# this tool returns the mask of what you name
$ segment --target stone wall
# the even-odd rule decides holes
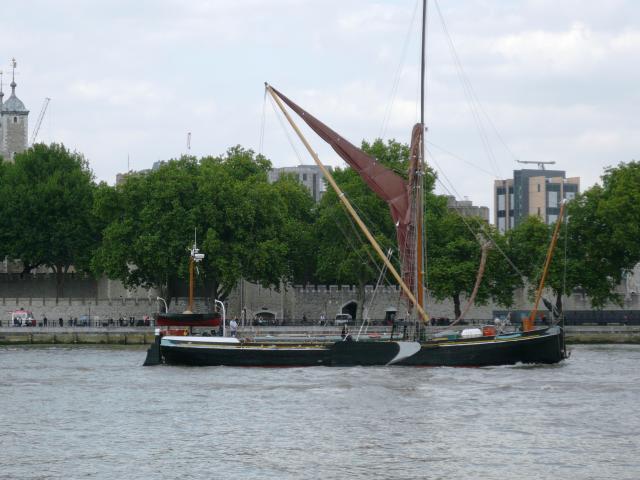
[[[61,317],[65,322],[70,318],[78,318],[84,315],[88,315],[94,320],[100,320],[117,319],[121,316],[126,319],[132,316],[138,319],[142,318],[146,315],[151,315],[158,310],[156,300],[134,298],[113,300],[101,300],[81,298],[62,298],[57,300],[53,298],[30,298],[24,297],[8,298],[0,298],[0,320],[4,326],[11,318],[11,312],[20,309],[24,309],[33,312],[34,318],[40,322],[45,315],[51,321],[56,321]]]
[[[31,275],[18,280],[19,275],[8,274],[0,283],[0,320],[10,320],[11,311],[22,308],[32,311],[38,321],[45,315],[50,319],[77,317],[84,315],[96,316],[102,319],[128,317],[140,318],[158,312],[157,291],[144,289],[128,290],[119,282],[103,279],[97,281],[79,278],[69,282],[64,294],[70,291],[82,294],[55,299],[55,275]],[[387,312],[395,310],[398,318],[403,318],[406,314],[398,287],[381,287],[375,294],[371,285],[364,288],[364,298],[359,298],[357,289],[352,286],[325,285],[283,286],[277,290],[242,281],[226,300],[227,316],[241,318],[244,310],[248,319],[260,316],[284,320],[299,320],[305,317],[310,321],[317,322],[323,313],[327,320],[334,319],[336,314],[355,306],[358,318],[361,318],[363,305],[369,309],[369,318],[373,320],[383,320]],[[629,278],[618,288],[623,300],[623,305],[606,305],[605,310],[631,310],[640,311],[640,265]],[[451,301],[436,302],[427,298],[427,311],[433,317],[454,318],[454,309]],[[589,298],[580,293],[575,293],[563,300],[565,310],[592,310]],[[484,306],[478,305],[471,308],[466,318],[480,320],[492,319],[494,310],[505,310],[500,306],[489,304]],[[513,310],[528,310],[532,308],[532,300],[526,291],[517,291],[514,299],[515,305]],[[194,309],[200,313],[213,310],[213,304],[209,298],[198,298]],[[187,298],[175,298],[168,309],[173,312],[183,312],[187,306]],[[547,298],[553,299],[551,292],[546,292]],[[461,298],[462,307],[466,301]]]

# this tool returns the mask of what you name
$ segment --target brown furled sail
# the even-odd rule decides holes
[[[375,159],[358,148],[271,86],[274,93],[295,112],[300,116],[311,129],[330,145],[339,156],[358,173],[368,186],[382,199],[389,205],[392,218],[396,226],[398,246],[402,263],[402,273],[403,279],[413,293],[415,290],[415,280],[414,269],[410,264],[415,256],[415,247],[409,237],[413,223],[411,208],[411,184],[397,174],[381,164]],[[412,134],[410,177],[414,174],[419,155],[413,151],[417,151],[422,127],[416,135],[417,124]]]

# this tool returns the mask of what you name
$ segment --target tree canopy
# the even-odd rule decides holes
[[[101,216],[111,212],[111,220],[104,232],[104,241],[94,260],[94,270],[121,280],[128,286],[154,286],[165,290],[162,294],[171,299],[188,277],[188,261],[187,248],[193,244],[196,231],[199,246],[206,257],[200,266],[200,282],[204,284],[213,298],[225,299],[241,278],[277,288],[281,280],[290,280],[305,273],[292,254],[305,250],[306,232],[311,221],[310,211],[313,201],[301,185],[285,180],[271,184],[266,180],[270,162],[263,157],[238,146],[228,150],[225,155],[198,159],[186,157],[168,162],[157,170],[143,175],[132,175],[112,193],[104,192],[99,197],[104,203],[96,202],[96,215]]]
[[[13,163],[5,162],[0,166],[0,219],[0,253],[23,262],[25,271],[43,265],[51,268],[56,272],[58,280],[58,296],[63,294],[63,276],[73,264],[77,271],[87,269],[93,252],[100,241],[99,225],[92,213],[93,197],[95,190],[92,173],[85,158],[79,153],[71,152],[60,144],[37,144],[24,152],[16,155]]]
[[[359,229],[341,203],[333,190],[328,190],[323,196],[319,206],[315,234],[318,244],[318,258],[317,274],[321,281],[362,286],[368,283],[375,283],[379,273],[377,265],[381,263]],[[354,169],[335,169],[333,177],[384,250],[396,246],[395,229],[389,211],[388,205],[371,191]],[[362,150],[376,158],[380,163],[402,175],[408,166],[409,150],[408,146],[391,140],[386,143],[378,139],[372,143],[362,142]],[[395,264],[398,265],[396,249],[394,253]]]
[[[26,271],[43,264],[58,274],[58,295],[62,295],[64,273],[71,267],[120,280],[128,287],[158,287],[169,300],[184,289],[188,276],[188,250],[196,237],[205,259],[199,266],[198,286],[211,297],[225,299],[241,278],[277,289],[281,284],[317,282],[357,285],[362,306],[365,285],[378,281],[381,263],[332,190],[328,190],[318,205],[297,178],[286,175],[271,184],[268,180],[269,159],[236,145],[222,155],[201,158],[187,157],[169,161],[153,171],[129,174],[120,185],[96,184],[85,157],[58,144],[37,144],[15,157],[15,162],[0,163],[0,255],[22,260]],[[435,174],[428,170],[425,179],[425,220],[427,236],[427,286],[435,299],[453,299],[456,318],[461,313],[460,299],[471,295],[479,267],[482,241],[491,240],[484,276],[475,302],[493,301],[510,307],[515,288],[537,286],[553,227],[532,216],[502,236],[480,219],[464,218],[447,208],[447,198],[434,194]],[[567,204],[568,224],[563,226],[546,284],[553,291],[559,307],[563,296],[579,290],[588,295],[594,307],[621,300],[615,288],[640,259],[640,162],[632,161],[606,169],[600,182]],[[378,198],[351,168],[337,168],[333,176],[382,247],[393,251],[392,260],[399,269],[395,228],[387,204]],[[362,149],[399,174],[405,176],[410,152],[406,144],[378,139],[370,143],[363,140]]]
[[[634,161],[606,169],[602,179],[602,185],[597,184],[580,195],[569,206],[568,245],[571,261],[569,265],[569,288],[581,288],[589,297],[593,306],[601,308],[609,301],[620,303],[621,299],[615,288],[623,278],[640,260],[640,170],[640,162]]]

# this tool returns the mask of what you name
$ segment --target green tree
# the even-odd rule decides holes
[[[284,175],[273,185],[283,201],[285,210],[284,223],[282,234],[283,241],[287,243],[288,254],[287,259],[288,267],[287,280],[298,284],[315,283],[316,264],[314,228],[317,212],[315,202],[308,189],[303,186],[295,176]]]
[[[640,260],[640,245],[637,239],[640,232],[640,165],[637,161],[606,169],[602,179],[602,185],[595,185],[566,205],[568,219],[561,227],[556,248],[545,285],[554,293],[556,309],[562,311],[562,295],[569,295],[577,288],[589,296],[592,307],[601,308],[608,302],[621,303],[621,297],[615,290],[625,276]],[[510,256],[527,279],[531,295],[538,286],[545,258],[555,225],[546,225],[536,216],[528,218],[507,234]]]
[[[155,286],[161,289],[162,295],[170,298],[174,295],[178,277],[184,277],[186,271],[187,247],[193,243],[193,233],[196,226],[196,211],[197,201],[195,197],[197,164],[193,158],[184,158],[177,161],[171,161],[156,171],[146,174],[133,174],[128,176],[125,182],[117,186],[111,191],[104,189],[96,196],[95,215],[109,222],[104,231],[102,244],[93,259],[93,266],[96,273],[105,273],[109,278],[121,280],[126,287],[147,287]]]
[[[439,197],[440,204],[434,215],[428,216],[427,268],[429,283],[429,290],[435,299],[441,300],[452,299],[455,318],[459,318],[461,314],[461,296],[471,297],[479,274],[482,252],[482,244],[487,243],[488,250],[486,262],[474,303],[485,305],[490,298],[502,305],[512,304],[515,277],[511,272],[502,255],[506,246],[504,242],[493,228],[480,218],[462,217],[458,212],[446,209],[446,197]]]
[[[212,292],[224,299],[242,278],[267,286],[279,287],[280,280],[288,274],[287,266],[288,245],[284,237],[284,228],[287,211],[283,199],[274,186],[268,183],[267,178],[270,162],[260,155],[255,155],[253,151],[235,147],[221,157],[203,159],[199,188],[200,215],[205,233],[203,248],[208,255],[204,262],[204,270],[207,277],[213,283]]]
[[[170,302],[188,278],[188,261],[187,248],[193,244],[195,230],[198,236],[198,245],[206,257],[199,267],[199,283],[205,287],[213,298],[225,299],[241,278],[260,283],[265,286],[276,286],[291,274],[289,256],[291,245],[287,236],[287,218],[292,212],[287,209],[286,196],[275,186],[268,184],[267,177],[270,161],[238,146],[228,150],[225,155],[197,160],[190,157],[172,161],[150,173],[131,176],[112,193],[102,192],[96,205],[96,215],[102,218],[111,216],[111,221],[105,230],[103,244],[94,259],[95,270],[121,280],[127,286],[156,286]]]
[[[640,170],[640,162],[632,161],[605,170],[602,180],[602,185],[595,185],[569,204],[568,243],[569,258],[574,260],[568,263],[568,289],[580,288],[589,296],[592,306],[600,309],[608,302],[621,303],[621,297],[614,289],[623,279],[625,274],[633,268],[640,260]]]
[[[328,190],[320,202],[315,232],[318,244],[317,251],[317,275],[319,280],[329,283],[356,285],[357,291],[357,299],[359,306],[364,304],[364,285],[375,284],[378,280],[382,263],[375,252],[341,203],[333,190]],[[355,171],[350,168],[335,170],[333,174],[336,181],[384,251],[393,250],[392,261],[399,272],[400,269],[395,228],[387,204],[376,196]],[[390,139],[386,144],[380,138],[371,143],[363,140],[361,148],[380,163],[406,178],[409,156],[409,146]],[[425,177],[425,190],[430,197],[435,179],[433,172],[428,171]]]
[[[88,270],[90,257],[100,240],[98,225],[92,214],[92,208],[95,185],[87,161],[81,154],[69,151],[61,144],[37,144],[15,157],[13,163],[4,163],[0,170],[2,178],[0,185],[0,216],[3,220],[0,224],[0,249],[4,254],[23,261],[25,271],[43,265],[53,269],[57,279],[57,297],[63,295],[64,275],[72,265],[79,271]]]

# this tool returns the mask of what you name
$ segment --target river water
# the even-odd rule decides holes
[[[221,367],[143,367],[144,349],[0,347],[0,479],[297,479],[374,478],[397,479],[640,479],[640,346],[573,346],[571,359],[555,366],[526,366],[483,368],[411,368],[407,367],[252,369]]]

